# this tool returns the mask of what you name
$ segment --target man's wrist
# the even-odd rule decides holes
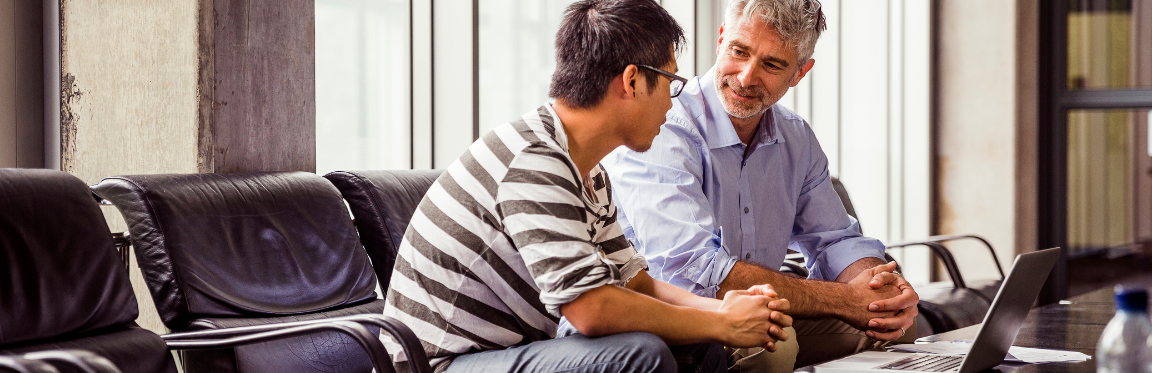
[[[709,329],[707,333],[710,339],[718,343],[725,343],[730,338],[731,332],[730,327],[731,323],[730,319],[731,315],[723,309],[719,309],[711,311],[706,311],[709,317],[708,327]]]
[[[846,322],[858,316],[860,311],[866,309],[867,304],[859,304],[862,300],[867,299],[867,294],[863,294],[863,290],[852,286],[850,284],[837,282],[828,282],[827,285],[834,288],[836,290],[826,293],[834,295],[820,300],[826,303],[825,305],[832,317]]]

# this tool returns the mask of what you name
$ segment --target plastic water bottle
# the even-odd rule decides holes
[[[1148,296],[1146,290],[1134,288],[1123,288],[1117,285],[1115,294],[1116,314],[1106,326],[1099,341],[1096,352],[1097,371],[1101,373],[1152,373],[1152,345],[1148,344],[1150,335],[1152,335],[1152,321],[1148,313]]]

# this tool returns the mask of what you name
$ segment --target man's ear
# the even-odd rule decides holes
[[[721,51],[721,47],[723,43],[724,37],[724,30],[725,24],[722,23],[719,30],[719,35],[717,43],[716,50],[717,55],[719,55]]]
[[[816,59],[810,58],[798,71],[796,75],[789,85],[794,88],[806,75],[813,67]]]
[[[623,84],[624,92],[626,97],[636,97],[636,87],[638,86],[639,72],[637,65],[630,64],[625,69],[620,78]]]

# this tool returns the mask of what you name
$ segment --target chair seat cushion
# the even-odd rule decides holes
[[[982,294],[975,290],[965,288],[961,289],[953,288],[951,283],[942,283],[938,285],[933,284],[916,288],[920,301],[918,305],[920,312],[927,320],[935,333],[941,333],[973,325],[982,322],[991,305]]]
[[[989,280],[969,280],[966,284],[968,288],[975,290],[990,302],[994,300],[1002,284],[1003,280],[997,279],[993,279]]]
[[[278,373],[293,372],[370,372],[372,368],[369,358],[360,345],[346,335],[334,332],[319,333],[228,349],[189,351],[181,352],[185,373],[212,372]],[[204,318],[193,320],[190,326],[191,330],[217,329],[311,320],[361,314],[381,314],[386,300],[376,300],[371,302],[337,310],[290,316],[266,318]],[[379,328],[366,325],[372,332],[379,333]]]
[[[108,359],[124,373],[177,373],[175,363],[163,340],[157,334],[133,325],[109,331],[104,331],[73,339],[42,343],[1,350],[0,355],[7,354],[14,355],[46,350],[65,349],[76,349],[89,351]],[[61,373],[71,372],[61,367]]]

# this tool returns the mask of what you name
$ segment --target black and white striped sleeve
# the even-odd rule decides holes
[[[497,212],[504,223],[504,230],[514,244],[540,291],[540,299],[549,313],[560,317],[560,306],[569,303],[585,292],[603,285],[615,283],[620,280],[620,271],[592,241],[589,218],[581,194],[581,185],[575,178],[577,173],[560,150],[540,143],[527,146],[513,161],[500,185],[497,197]]]

